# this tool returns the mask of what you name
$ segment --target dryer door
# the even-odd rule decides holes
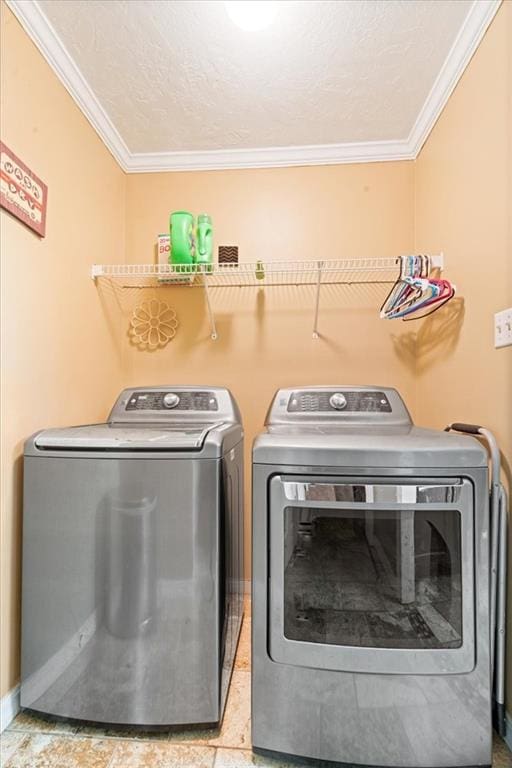
[[[274,476],[270,484],[270,617],[269,644],[271,659],[283,663],[342,671],[405,674],[463,673],[471,671],[475,665],[474,616],[473,485],[466,479],[438,479],[345,478]]]

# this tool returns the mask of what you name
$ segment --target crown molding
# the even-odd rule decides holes
[[[399,140],[265,148],[153,153],[131,153],[91,88],[43,12],[36,0],[5,0],[24,28],[121,167],[127,173],[139,173],[260,168],[412,160],[416,158],[501,4],[502,0],[475,0],[472,5],[407,139]]]
[[[452,93],[469,63],[490,24],[503,0],[474,0],[473,4],[468,13],[414,124],[407,143],[413,156],[417,157]]]
[[[15,15],[27,33],[97,133],[123,170],[125,170],[130,154],[128,148],[83,75],[57,34],[36,0],[4,0]]]
[[[149,153],[131,154],[126,169],[128,173],[141,173],[154,172],[261,168],[295,166],[392,161],[413,159],[406,141],[377,141],[369,142],[303,146],[256,148],[252,149],[235,149],[183,152]]]

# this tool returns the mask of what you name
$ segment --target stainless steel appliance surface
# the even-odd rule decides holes
[[[415,427],[399,394],[393,388],[370,386],[320,386],[278,390],[267,416],[265,431],[256,438],[253,448],[253,559],[252,736],[254,749],[353,765],[417,768],[491,766],[491,688],[489,634],[489,525],[487,453],[475,438]]]
[[[127,389],[120,394],[106,423],[41,431],[25,444],[23,530],[21,707],[56,716],[96,722],[149,727],[218,723],[222,718],[243,612],[243,434],[239,410],[228,390],[215,387],[165,386]]]

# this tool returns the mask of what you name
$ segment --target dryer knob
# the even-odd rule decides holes
[[[329,402],[331,406],[337,410],[342,410],[346,407],[347,403],[346,397],[341,393],[334,393],[330,398]]]
[[[178,395],[174,393],[168,393],[164,395],[163,402],[164,406],[169,409],[174,408],[179,404],[180,400]]]

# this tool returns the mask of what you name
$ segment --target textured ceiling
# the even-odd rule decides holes
[[[132,153],[278,147],[407,139],[421,109],[472,4],[471,0],[364,0],[282,2],[275,22],[262,32],[243,32],[227,16],[223,2],[152,0],[39,0],[40,6]]]

